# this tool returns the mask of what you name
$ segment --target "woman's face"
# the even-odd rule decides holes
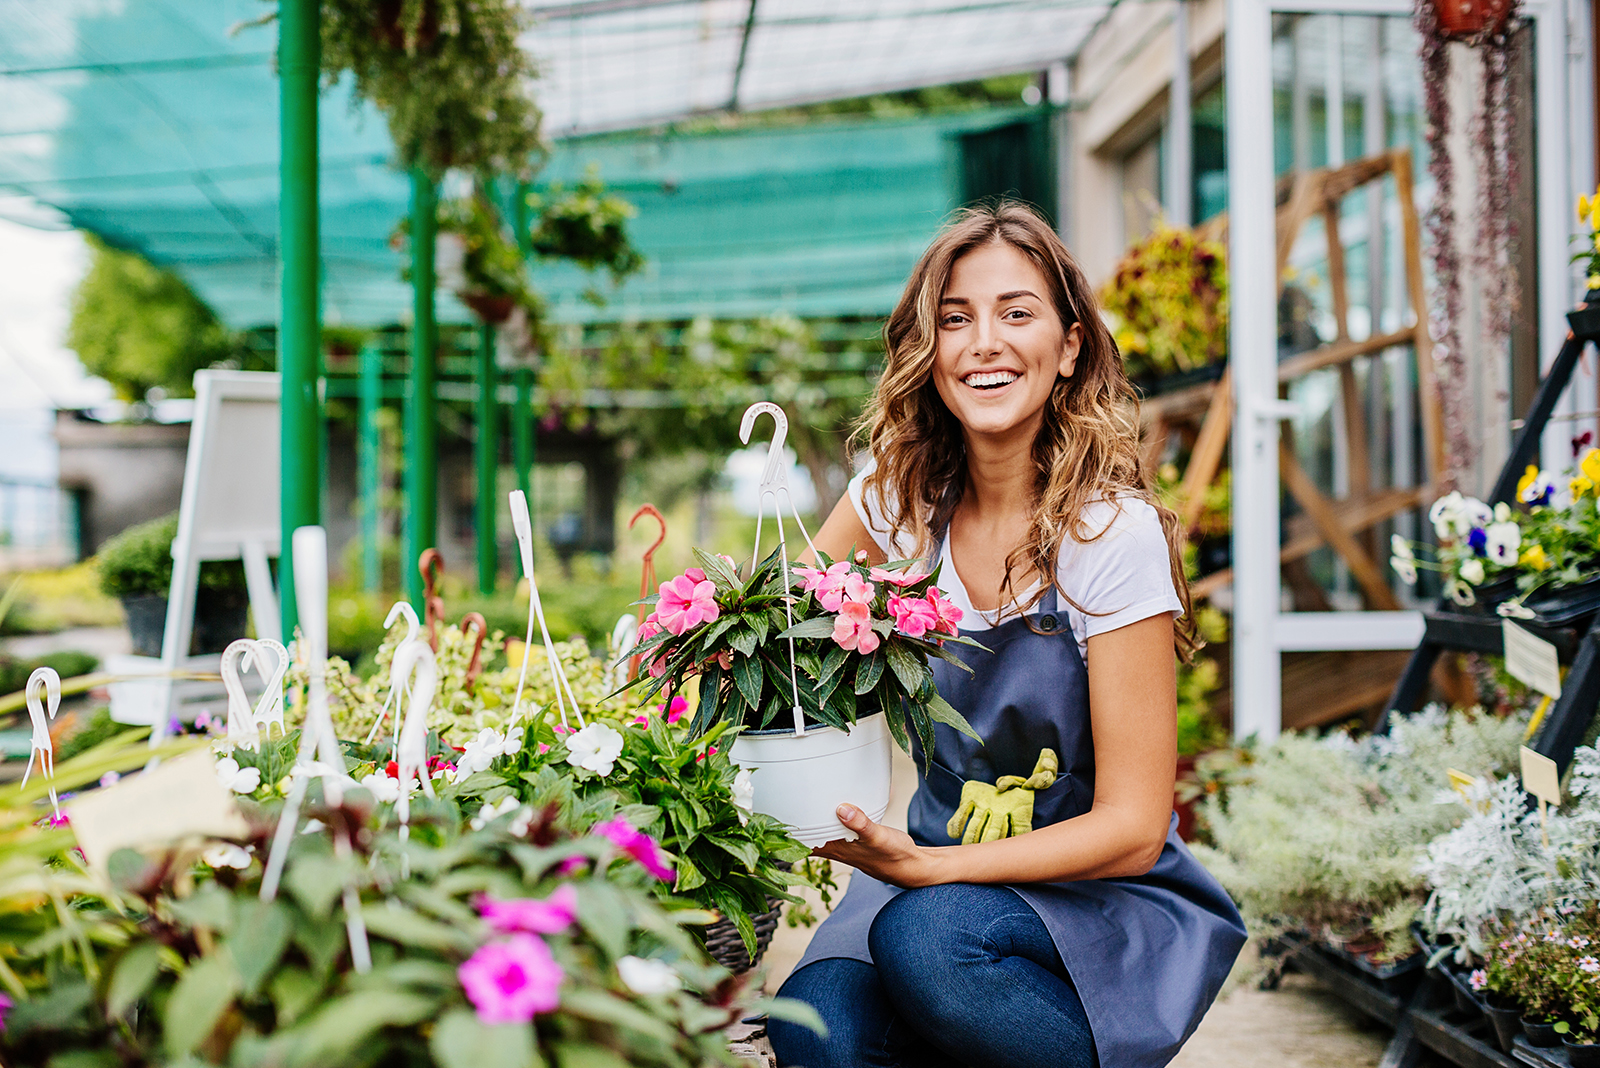
[[[1051,300],[1044,276],[1032,260],[1008,243],[997,241],[970,251],[956,261],[938,311],[938,336],[933,375],[939,395],[970,436],[1007,437],[1019,433],[1031,442],[1058,376],[1071,377],[1081,342],[1081,327],[1075,323],[1066,331]]]

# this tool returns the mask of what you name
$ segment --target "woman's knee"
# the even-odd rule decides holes
[[[875,963],[887,972],[924,972],[977,963],[985,954],[985,933],[1003,911],[1029,907],[1007,888],[965,884],[943,884],[905,891],[888,902],[877,915],[869,933],[869,947]]]
[[[828,1030],[825,1037],[805,1025],[769,1018],[767,1032],[780,1066],[804,1066],[808,1068],[849,1068],[890,1064],[886,1046],[894,1015],[884,994],[875,967],[853,959],[837,958],[817,961],[792,974],[779,991],[779,996],[805,1002],[815,1009]]]

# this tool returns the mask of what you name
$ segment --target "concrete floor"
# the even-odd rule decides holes
[[[1354,1010],[1304,975],[1286,975],[1278,989],[1267,993],[1248,983],[1237,984],[1213,1006],[1197,1031],[1172,1063],[1173,1068],[1375,1068],[1392,1033]],[[766,990],[775,993],[803,952],[811,936],[811,929],[780,926],[762,964],[767,971]],[[903,828],[916,773],[910,760],[896,748],[892,799],[885,823]],[[848,869],[834,865],[841,891],[848,885]],[[813,893],[808,895],[818,916],[824,915]]]

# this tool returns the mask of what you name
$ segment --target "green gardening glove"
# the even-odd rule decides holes
[[[963,784],[960,806],[947,824],[947,833],[952,839],[959,838],[963,844],[992,841],[1027,833],[1032,830],[1034,792],[1050,787],[1055,782],[1059,761],[1053,750],[1046,748],[1041,750],[1032,775],[1026,778],[1014,775],[1001,777],[994,785],[970,780]]]

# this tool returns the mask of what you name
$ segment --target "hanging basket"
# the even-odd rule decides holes
[[[737,975],[747,971],[759,964],[770,944],[778,925],[781,905],[780,900],[768,897],[769,910],[752,917],[756,938],[756,952],[754,957],[750,956],[736,927],[730,919],[722,918],[706,926],[701,933],[708,952],[716,962]]]
[[[1511,8],[1510,0],[1431,0],[1434,7],[1440,32],[1447,38],[1454,39],[1470,38],[1500,29],[1506,20]]]
[[[481,292],[461,292],[457,294],[459,300],[488,324],[501,324],[509,319],[516,305],[516,297],[509,294],[493,294]]]

